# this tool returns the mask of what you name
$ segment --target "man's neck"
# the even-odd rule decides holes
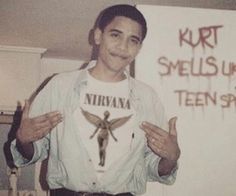
[[[114,72],[104,69],[101,67],[97,65],[96,66],[91,68],[90,70],[89,68],[89,71],[91,75],[92,76],[96,79],[106,82],[118,82],[122,80],[126,79],[126,75],[125,75],[123,70],[119,72]]]

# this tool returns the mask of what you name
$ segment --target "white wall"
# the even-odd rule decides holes
[[[180,165],[176,183],[172,186],[156,186],[152,183],[148,188],[147,196],[157,195],[164,196],[236,196],[236,190],[235,184],[236,180],[236,154],[234,149],[236,149],[236,95],[235,91],[236,83],[236,57],[235,53],[236,49],[236,41],[235,37],[236,31],[235,21],[236,15],[235,11],[220,10],[198,9],[178,7],[152,6],[139,5],[138,7],[143,13],[147,19],[148,23],[148,35],[145,41],[141,52],[136,60],[136,73],[137,78],[152,86],[159,94],[166,109],[167,117],[178,116],[177,124],[178,134],[178,138],[182,153],[179,161]],[[212,95],[216,95],[216,100],[214,104],[206,95],[208,93]],[[177,94],[175,90],[186,90],[181,95]],[[215,61],[205,61],[209,57],[214,57]],[[229,74],[226,74],[222,72],[223,65]],[[193,57],[195,61],[193,65],[186,61],[190,61]],[[183,36],[181,40],[179,32],[182,30]],[[192,67],[197,75],[194,75],[191,71]],[[222,26],[216,28],[213,26]],[[200,40],[198,36],[202,36]]]
[[[17,101],[21,101],[21,103],[30,96],[42,81],[53,74],[56,73],[77,69],[83,64],[83,61],[61,59],[45,58],[41,58],[41,55],[46,49],[30,48],[14,47],[0,46],[0,108],[1,110],[5,109],[14,110],[17,104]]]
[[[15,109],[18,100],[22,102],[26,99],[33,90],[37,87],[39,79],[39,75],[41,55],[45,50],[44,49],[26,48],[12,47],[0,46],[0,98],[1,96],[0,103],[0,109],[6,108],[11,109]]]

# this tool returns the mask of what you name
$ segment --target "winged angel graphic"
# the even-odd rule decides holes
[[[90,137],[91,140],[96,134],[99,130],[101,130],[100,131],[97,136],[98,145],[99,147],[99,155],[100,161],[99,165],[104,167],[105,163],[106,151],[107,144],[108,146],[109,134],[110,134],[115,141],[119,141],[117,139],[114,135],[112,131],[119,127],[123,125],[130,119],[132,115],[127,116],[119,118],[116,118],[109,121],[108,119],[110,115],[110,113],[109,111],[105,111],[104,114],[104,118],[102,119],[98,116],[87,111],[86,111],[81,108],[82,113],[87,120],[89,122],[95,126],[96,128],[92,135]]]

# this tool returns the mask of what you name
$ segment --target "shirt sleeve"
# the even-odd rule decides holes
[[[14,162],[14,164],[18,167],[22,167],[27,166],[36,162],[40,160],[43,160],[47,158],[48,152],[47,154],[48,148],[48,139],[44,138],[38,141],[33,143],[34,150],[34,154],[31,160],[24,158],[18,150],[16,146],[16,140],[13,140],[11,144],[11,151]]]
[[[146,146],[145,155],[145,159],[147,171],[148,181],[157,181],[164,184],[170,185],[174,183],[175,182],[178,168],[178,163],[175,168],[173,168],[169,175],[160,176],[158,172],[159,163],[161,159],[161,157],[160,157],[154,153],[152,151],[148,146]],[[152,101],[150,102],[154,104],[148,109],[153,112],[149,112],[149,115],[151,115],[150,120],[151,118],[151,123],[153,123],[165,130],[168,130],[168,122],[166,117],[164,108],[157,94],[153,92]]]
[[[157,181],[164,184],[171,185],[175,182],[178,168],[178,163],[175,168],[173,168],[169,175],[165,175],[161,176],[159,175],[158,170],[159,163],[161,159],[160,157],[155,154],[147,147],[146,153],[145,154],[145,158],[147,171],[148,181]]]
[[[10,147],[12,155],[14,162],[17,167],[21,167],[29,165],[38,161],[41,160],[41,161],[47,158],[48,154],[49,144],[49,133],[48,135],[41,139],[33,143],[34,150],[34,154],[31,160],[24,158],[18,150],[16,146],[16,140],[13,140]],[[53,87],[55,82],[54,81],[50,81],[38,94],[35,98],[33,102],[30,107],[29,117],[32,118],[43,114],[52,111],[51,102],[52,98],[53,90],[55,90],[55,87]]]

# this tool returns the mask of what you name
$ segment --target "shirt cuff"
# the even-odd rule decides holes
[[[175,167],[174,167],[170,173],[171,174],[161,176],[159,175],[158,170],[159,165],[161,158],[159,157],[154,159],[153,158],[152,164],[149,164],[149,172],[148,170],[149,181],[157,181],[163,184],[170,185],[171,185],[175,182],[177,174],[178,166],[178,161],[177,163]]]
[[[17,167],[22,167],[27,166],[31,164],[36,162],[36,160],[37,148],[36,148],[34,143],[33,142],[34,150],[34,154],[31,160],[29,160],[22,156],[22,155],[18,150],[16,146],[16,139],[11,142],[11,146],[10,147],[14,163]]]
[[[159,164],[161,159],[158,159],[158,162],[156,166],[157,176],[157,180],[161,183],[168,185],[170,185],[174,184],[175,180],[176,182],[177,171],[179,166],[178,161],[175,167],[171,170],[170,174],[166,175],[164,175],[160,176],[158,172],[158,170]]]

